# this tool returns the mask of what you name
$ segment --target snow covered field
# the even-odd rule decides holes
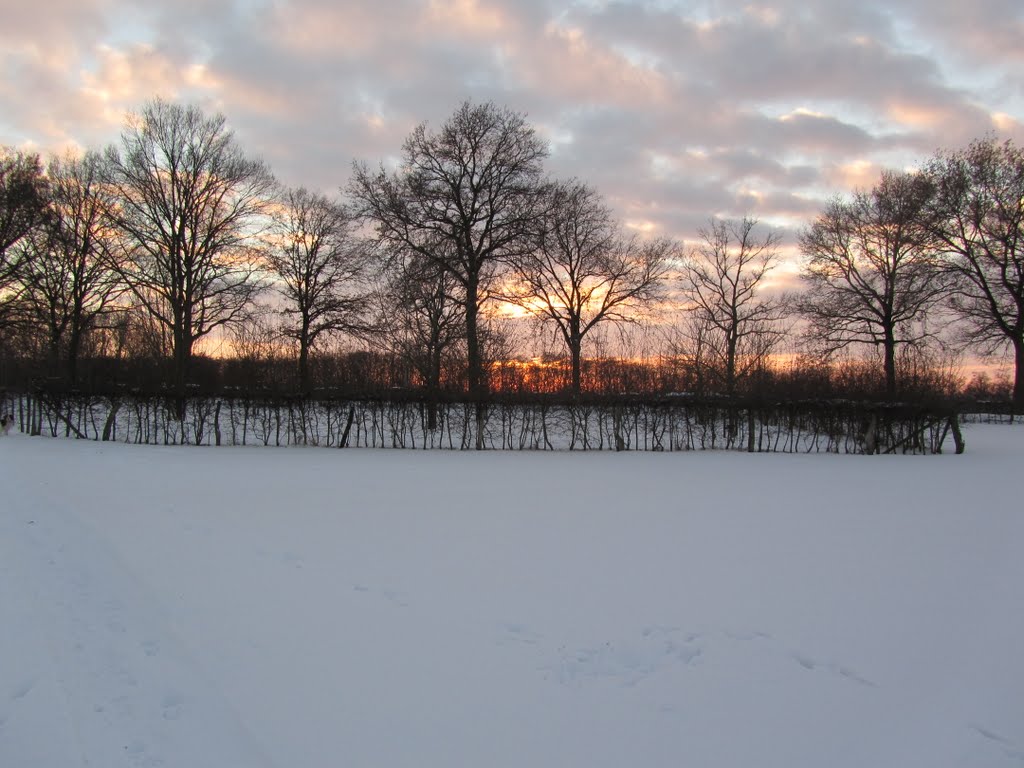
[[[991,767],[1024,765],[1024,426],[970,426],[967,454],[922,457],[689,453],[499,453],[131,446],[11,435],[0,442],[0,764],[3,768],[273,766],[280,768],[734,766],[738,768]]]

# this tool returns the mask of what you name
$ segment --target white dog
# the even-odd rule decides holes
[[[7,435],[10,431],[14,424],[15,419],[13,414],[5,414],[0,417],[0,434]]]

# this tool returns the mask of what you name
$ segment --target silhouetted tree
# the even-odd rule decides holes
[[[412,365],[428,394],[435,394],[440,390],[447,360],[449,369],[454,362],[451,357],[465,339],[465,322],[464,301],[460,296],[461,284],[448,272],[440,268],[437,263],[416,255],[394,261],[395,268],[389,276],[382,295],[381,322],[389,349]]]
[[[469,391],[478,395],[486,386],[481,349],[479,314],[495,274],[506,261],[527,249],[528,234],[538,210],[542,164],[548,148],[521,114],[491,104],[475,105],[464,103],[436,133],[421,123],[404,142],[400,171],[390,174],[382,167],[375,172],[357,163],[350,189],[364,216],[375,223],[379,239],[392,255],[409,256],[413,253],[437,266],[460,283],[465,321]]]
[[[128,250],[121,271],[136,298],[172,337],[175,389],[183,395],[195,342],[217,328],[238,320],[247,310],[260,286],[254,236],[275,181],[263,162],[245,157],[222,115],[206,116],[199,108],[156,100],[128,118],[119,147],[111,147],[106,154],[111,166],[110,183],[118,198],[116,222],[128,239]]]
[[[964,338],[984,352],[1012,348],[1015,360],[1014,402],[1024,406],[1024,150],[1010,142],[1000,143],[991,138],[975,142],[962,151],[938,154],[927,166],[926,172],[934,187],[929,209],[928,226],[947,256],[947,264],[957,279],[952,304],[965,321]]]
[[[503,298],[556,327],[569,353],[572,393],[581,392],[581,366],[582,344],[587,334],[602,322],[619,323],[633,321],[663,295],[663,281],[676,246],[668,239],[644,241],[623,235],[611,212],[595,190],[578,181],[553,183],[546,187],[542,211],[538,219],[532,247],[516,257],[514,274]]]
[[[368,292],[363,279],[367,263],[365,249],[356,235],[353,216],[343,205],[324,196],[301,188],[285,190],[272,216],[273,223],[267,241],[267,261],[271,271],[278,279],[277,289],[287,302],[282,311],[286,319],[282,333],[298,342],[299,351],[298,366],[300,392],[307,392],[310,386],[309,355],[311,349],[323,335],[341,332],[361,332],[367,329],[365,315],[369,307]]]
[[[681,285],[684,297],[689,301],[690,328],[700,347],[700,357],[709,364],[711,374],[719,379],[726,394],[735,394],[739,382],[764,365],[767,358],[785,336],[785,330],[779,322],[791,312],[788,300],[784,295],[762,295],[767,276],[778,265],[780,236],[776,232],[756,233],[757,219],[746,217],[739,220],[712,220],[708,226],[699,230],[700,240],[690,254],[681,274]]]
[[[17,253],[14,247],[42,223],[47,207],[46,184],[38,155],[0,147],[0,327],[4,324],[5,317],[17,295],[12,290],[17,264]]]
[[[246,322],[232,325],[227,332],[230,340],[231,355],[225,362],[225,377],[228,382],[246,395],[268,389],[275,391],[286,391],[285,381],[290,375],[290,362],[285,362],[282,347],[282,334],[279,325],[280,315],[267,307],[259,307],[247,317]]]
[[[947,284],[938,268],[938,257],[922,220],[932,185],[920,174],[885,172],[877,185],[869,191],[859,191],[849,199],[835,198],[800,237],[800,246],[807,259],[802,275],[807,288],[798,306],[809,322],[808,335],[827,353],[854,345],[870,345],[882,349],[886,393],[891,396],[897,392],[897,350],[902,346],[918,348],[930,337],[925,318],[947,291]]]
[[[78,157],[51,158],[47,168],[49,208],[46,223],[25,239],[26,247],[17,272],[22,288],[22,299],[34,323],[46,331],[51,361],[63,363],[65,379],[72,385],[77,382],[79,358],[86,335],[100,325],[123,290],[115,265],[119,235],[106,218],[113,202],[109,187],[105,185],[105,159],[95,151]]]

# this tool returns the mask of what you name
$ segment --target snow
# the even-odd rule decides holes
[[[4,499],[0,504],[0,764],[3,768],[303,766],[524,766],[991,767],[1024,765],[1024,519],[1019,502],[1024,426],[973,425],[967,428],[968,454],[923,457],[690,453],[531,453],[133,446],[13,435],[0,439]]]

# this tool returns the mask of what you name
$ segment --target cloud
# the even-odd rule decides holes
[[[906,20],[907,25],[934,39],[943,46],[948,55],[1001,69],[1008,63],[1018,66],[1024,63],[1024,47],[1020,44],[1024,36],[1024,6],[1015,0],[976,0],[968,4],[957,0],[910,0],[897,5],[894,12]]]
[[[354,158],[373,163],[398,157],[404,137],[421,120],[438,127],[462,100],[493,101],[524,112],[553,148],[547,167],[553,175],[579,177],[602,190],[623,220],[687,238],[711,215],[756,215],[791,232],[811,217],[829,195],[872,183],[883,167],[908,167],[944,147],[957,147],[991,130],[1024,142],[1024,9],[1017,0],[928,0],[722,0],[687,4],[534,0],[246,0],[212,4],[201,0],[157,0],[142,6],[123,0],[55,0],[44,15],[26,5],[12,7],[0,32],[0,143],[95,146],[116,140],[122,115],[159,93],[224,112],[247,151],[265,158],[284,182],[332,191],[345,185]]]

